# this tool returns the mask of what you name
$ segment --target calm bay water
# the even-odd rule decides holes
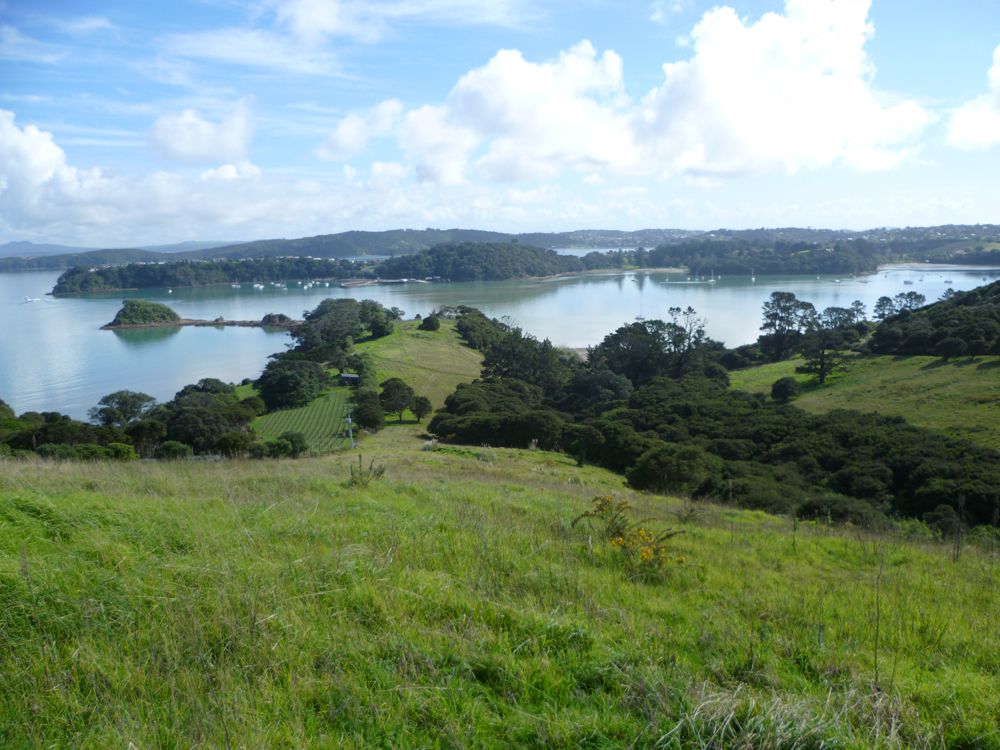
[[[507,316],[530,333],[562,346],[583,347],[598,343],[607,333],[637,317],[663,318],[669,306],[694,307],[707,321],[708,334],[732,346],[750,342],[758,336],[762,302],[775,290],[790,291],[819,308],[847,305],[859,298],[871,309],[877,297],[915,290],[933,302],[949,287],[962,291],[1000,278],[1000,269],[920,265],[892,267],[861,277],[722,277],[714,283],[689,279],[683,274],[651,273],[606,274],[524,281],[364,287],[353,289],[317,286],[305,290],[298,284],[254,290],[251,286],[161,290],[60,299],[45,296],[58,278],[58,272],[0,274],[0,394],[17,412],[55,410],[80,418],[105,394],[127,387],[167,400],[185,384],[210,376],[233,382],[260,374],[268,355],[286,348],[287,334],[254,328],[192,328],[108,331],[98,329],[113,318],[124,297],[139,297],[167,303],[184,318],[260,319],[268,311],[298,317],[327,297],[369,298],[404,310],[408,318],[443,305],[470,304],[495,317]]]

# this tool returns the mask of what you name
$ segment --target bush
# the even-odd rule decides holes
[[[384,426],[385,416],[384,412],[377,399],[373,401],[367,400],[357,404],[353,411],[353,421],[361,427],[375,432]]]
[[[187,458],[193,455],[193,451],[192,447],[184,443],[173,440],[169,440],[160,444],[154,452],[154,457],[161,460],[175,460]]]
[[[440,329],[440,319],[436,316],[432,314],[423,319],[419,327],[419,330],[430,331],[436,331]]]
[[[303,433],[295,431],[288,431],[283,433],[279,436],[279,440],[283,440],[287,442],[290,447],[288,455],[293,458],[297,458],[308,450],[309,446],[306,438]]]
[[[107,449],[110,458],[117,460],[130,461],[138,459],[138,455],[134,447],[129,444],[117,442],[108,443]]]
[[[771,393],[771,398],[780,403],[786,403],[801,394],[801,384],[793,377],[787,376],[777,380],[772,384]]]

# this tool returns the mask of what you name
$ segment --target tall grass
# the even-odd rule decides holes
[[[388,430],[366,441],[365,452],[387,466],[386,476],[362,489],[348,487],[350,454],[295,461],[146,464],[4,463],[0,475],[0,747],[342,747],[1000,748],[1000,643],[997,638],[998,574],[995,559],[971,547],[955,562],[945,547],[871,535],[859,530],[803,524],[759,513],[709,506],[688,513],[681,501],[630,493],[616,476],[554,454],[496,449],[491,463],[457,453],[421,450],[412,433]],[[611,542],[572,520],[589,508],[592,496],[611,492],[629,501],[638,517],[686,531],[670,541],[686,559],[655,584],[635,578]],[[875,614],[880,617],[879,678],[875,674]]]

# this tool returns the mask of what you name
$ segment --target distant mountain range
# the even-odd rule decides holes
[[[527,233],[515,234],[469,229],[404,229],[381,231],[354,231],[293,239],[272,239],[238,243],[192,241],[166,245],[101,250],[25,242],[10,242],[0,246],[0,271],[33,270],[58,270],[80,265],[99,266],[187,259],[191,260],[257,258],[285,256],[308,256],[320,258],[344,258],[411,254],[440,244],[471,242],[502,243],[514,242],[545,248],[651,248],[697,238],[711,242],[743,241],[753,243],[796,242],[825,243],[858,239],[914,251],[922,259],[935,255],[934,251],[964,252],[1000,242],[1000,225],[947,225],[934,227],[880,228],[860,231],[796,228],[696,231],[676,229],[648,229],[629,231],[591,229],[552,233]]]

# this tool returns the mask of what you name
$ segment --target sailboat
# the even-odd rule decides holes
[[[754,283],[755,283],[756,279],[755,275],[754,270],[755,269],[751,268],[751,282]]]

